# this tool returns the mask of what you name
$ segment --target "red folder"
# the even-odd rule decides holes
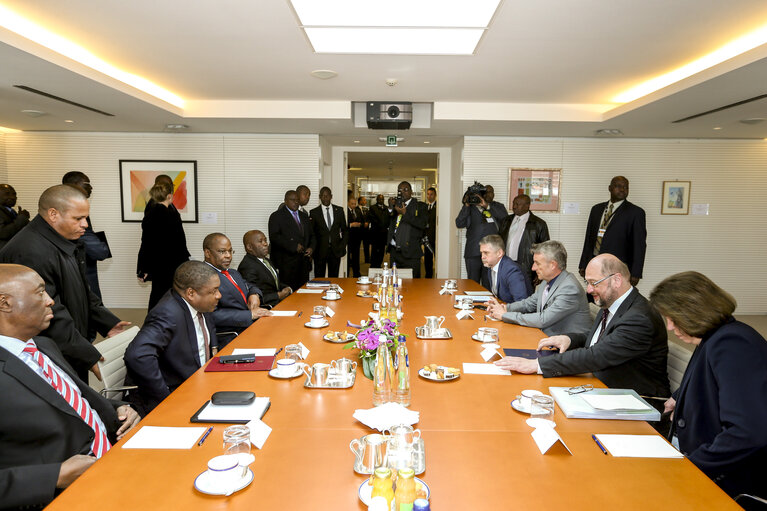
[[[275,356],[255,356],[255,362],[249,363],[234,363],[224,364],[219,361],[219,357],[215,357],[209,361],[203,372],[225,372],[248,371],[267,371],[271,369],[274,362]]]

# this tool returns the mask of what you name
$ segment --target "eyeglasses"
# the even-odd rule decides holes
[[[603,278],[596,281],[592,282],[585,280],[586,284],[592,286],[590,287],[595,287],[597,286],[604,281],[615,275],[617,273],[613,273],[609,275],[604,277]]]
[[[583,393],[590,391],[594,388],[592,384],[583,384],[585,385],[576,386],[566,389],[566,391],[569,395],[573,395]]]
[[[216,250],[216,253],[220,254],[218,255],[223,255],[228,254],[233,255],[235,254],[235,250],[234,249],[228,250],[223,249],[221,250]]]

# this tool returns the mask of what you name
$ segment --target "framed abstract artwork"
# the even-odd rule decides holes
[[[662,203],[661,214],[666,215],[685,215],[689,214],[691,181],[663,181]]]
[[[149,200],[149,191],[154,184],[156,177],[163,174],[168,176],[172,179],[174,186],[173,204],[179,212],[183,223],[198,223],[197,192],[197,164],[196,160],[183,161],[179,160],[119,160],[122,222],[139,222],[143,219],[144,211]]]
[[[531,200],[530,211],[558,211],[560,191],[560,181],[561,169],[509,168],[509,209],[514,198],[522,193],[529,196]]]

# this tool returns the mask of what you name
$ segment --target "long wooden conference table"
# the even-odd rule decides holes
[[[585,509],[740,509],[737,505],[687,459],[618,458],[603,454],[590,436],[594,433],[653,434],[654,430],[644,421],[567,419],[558,407],[555,411],[557,430],[572,452],[541,454],[531,436],[525,415],[512,410],[510,403],[522,389],[538,389],[548,394],[548,386],[603,385],[592,375],[545,379],[537,375],[494,376],[465,374],[451,382],[431,382],[415,374],[424,364],[435,363],[461,368],[463,362],[482,362],[479,343],[470,338],[478,327],[492,325],[483,321],[483,313],[477,310],[473,319],[456,320],[452,295],[438,295],[441,281],[417,279],[404,281],[401,332],[407,334],[411,368],[412,410],[420,411],[420,427],[425,444],[426,470],[420,477],[431,487],[431,510]],[[119,443],[47,507],[51,510],[91,509],[124,511],[133,509],[264,510],[366,509],[356,494],[365,477],[353,471],[354,456],[348,442],[374,431],[351,417],[355,410],[372,408],[372,385],[358,366],[355,386],[345,390],[304,389],[305,376],[289,380],[273,379],[265,372],[204,372],[200,369],[138,425],[128,438],[143,426],[191,426],[189,419],[214,392],[221,390],[249,390],[271,398],[271,407],[262,420],[274,429],[261,451],[254,447],[254,483],[229,497],[203,495],[192,486],[196,476],[206,469],[207,460],[222,453],[223,424],[216,424],[206,442],[189,450],[126,450]],[[234,348],[278,348],[301,341],[311,350],[307,363],[326,362],[343,357],[356,359],[356,353],[321,339],[327,328],[317,330],[304,327],[314,305],[326,305],[335,310],[329,329],[344,331],[347,319],[358,324],[372,309],[373,299],[354,296],[357,290],[375,287],[357,285],[353,279],[331,279],[345,289],[342,300],[326,302],[317,294],[292,294],[277,309],[304,311],[301,317],[263,317],[221,352],[226,355]],[[502,348],[534,348],[544,335],[540,330],[496,322]],[[424,323],[424,315],[444,315],[454,338],[447,340],[417,340],[414,329]],[[482,289],[472,281],[459,281],[459,291]]]

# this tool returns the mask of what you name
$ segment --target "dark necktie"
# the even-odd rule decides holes
[[[291,213],[294,219],[297,224],[300,231],[303,232],[303,230],[301,222],[298,211],[292,211],[291,209]]]
[[[202,312],[197,312],[197,319],[203,334],[204,345],[205,353],[205,361],[207,362],[210,357],[210,348],[208,332],[204,320]]]
[[[61,377],[59,372],[38,349],[34,341],[29,340],[23,351],[30,354],[43,371],[45,378],[48,382],[75,411],[87,425],[93,429],[95,435],[91,446],[91,450],[96,458],[99,458],[110,449],[111,445],[104,430],[96,419],[96,415],[87,400],[82,397],[78,389],[73,389],[65,379]]]
[[[7,208],[9,212],[11,217],[14,219],[19,215],[17,213],[13,208],[9,207]]]
[[[602,309],[602,314],[600,330],[597,340],[600,340],[605,330],[609,314],[610,314],[609,309]]]
[[[328,230],[330,230],[332,225],[332,221],[330,215],[330,208],[328,205],[326,208],[326,219]]]

